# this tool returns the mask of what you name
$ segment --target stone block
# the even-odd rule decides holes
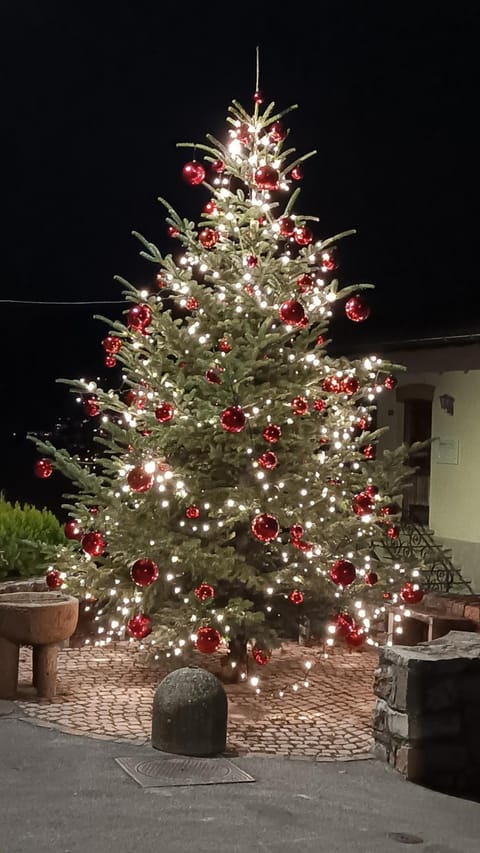
[[[466,605],[464,610],[464,614],[465,618],[469,619],[480,624],[480,599],[477,604],[471,603]]]
[[[392,709],[387,709],[385,720],[386,728],[392,737],[407,740],[409,737],[409,715]]]
[[[161,681],[154,694],[152,714],[152,747],[170,753],[194,756],[209,756],[224,752],[226,747],[228,704],[224,687],[217,677],[204,669],[196,667],[184,667],[170,673]]]
[[[376,758],[383,762],[388,763],[389,751],[386,744],[379,742],[376,739],[371,750],[371,754]]]
[[[393,667],[385,663],[384,663],[375,670],[374,677],[374,682],[373,686],[374,694],[379,697],[388,701],[390,699],[392,691]]]
[[[422,751],[415,747],[405,744],[396,749],[394,753],[393,767],[410,781],[420,781],[424,778],[423,757]]]

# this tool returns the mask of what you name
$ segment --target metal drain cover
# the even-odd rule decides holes
[[[255,779],[228,760],[223,758],[171,757],[154,757],[146,756],[140,759],[134,757],[116,758],[115,761],[143,788],[158,787],[185,786],[230,783],[254,782]]]
[[[388,835],[389,838],[399,843],[406,844],[422,844],[424,840],[421,837],[406,833],[400,832],[389,832]]]

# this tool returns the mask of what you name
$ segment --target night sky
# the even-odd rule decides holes
[[[318,216],[316,240],[353,227],[358,235],[340,243],[340,283],[372,282],[372,317],[361,327],[338,319],[338,336],[347,336],[350,344],[479,330],[477,269],[474,263],[476,204],[479,15],[474,2],[448,4],[432,3],[323,2],[285,6],[277,4],[208,4],[127,2],[80,4],[27,0],[19,4],[3,4],[0,21],[0,65],[2,69],[3,271],[0,281],[0,300],[33,300],[39,305],[0,304],[1,397],[2,401],[0,483],[10,497],[43,501],[24,481],[32,450],[21,437],[29,430],[48,429],[57,418],[75,411],[72,397],[56,378],[104,375],[101,341],[106,328],[92,316],[97,313],[120,319],[123,305],[50,306],[46,302],[121,300],[121,289],[112,276],[121,275],[138,285],[151,282],[154,268],[138,257],[139,245],[130,232],[138,230],[165,252],[176,251],[166,232],[159,195],[168,199],[181,215],[197,219],[208,191],[185,185],[180,170],[191,154],[175,147],[181,141],[204,142],[206,132],[225,139],[227,107],[234,98],[250,110],[255,83],[256,46],[260,52],[260,87],[266,102],[274,100],[279,109],[298,103],[287,122],[297,152],[318,151],[303,167],[302,193],[294,211]]]

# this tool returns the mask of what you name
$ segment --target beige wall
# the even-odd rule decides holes
[[[398,389],[410,384],[434,386],[432,409],[432,437],[430,491],[430,529],[453,550],[454,561],[464,576],[470,578],[475,590],[480,592],[480,366],[479,347],[463,348],[458,352],[451,348],[427,352],[400,352],[388,355],[389,360],[405,365],[407,370],[398,375]],[[403,404],[397,401],[396,390],[382,392],[378,412],[379,425],[389,425],[389,430],[382,442],[385,447],[393,448],[403,441]],[[453,416],[442,410],[439,397],[445,393],[455,398]],[[458,458],[455,462],[455,452],[458,441]],[[449,444],[438,440],[454,440]]]

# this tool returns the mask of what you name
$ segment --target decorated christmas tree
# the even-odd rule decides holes
[[[35,473],[43,478],[58,470],[72,482],[72,494],[66,494],[65,544],[52,550],[48,584],[95,603],[99,643],[126,638],[141,642],[148,652],[183,662],[192,648],[206,655],[224,648],[230,670],[240,673],[248,659],[267,664],[272,650],[285,637],[298,637],[299,626],[312,620],[322,641],[357,647],[374,640],[370,629],[386,598],[422,599],[422,592],[410,568],[379,557],[378,542],[399,536],[401,493],[411,474],[406,446],[376,455],[382,429],[375,429],[376,398],[394,388],[396,367],[374,356],[353,360],[329,355],[329,329],[337,311],[345,313],[353,324],[366,322],[370,311],[365,295],[369,284],[338,283],[338,243],[352,231],[325,238],[317,234],[317,218],[298,212],[302,168],[315,151],[299,156],[291,145],[287,117],[293,107],[280,111],[263,103],[257,78],[251,114],[235,101],[229,106],[224,140],[207,135],[205,144],[180,143],[194,150],[180,177],[198,194],[198,224],[181,217],[161,198],[173,251],[166,254],[138,233],[142,257],[152,265],[151,288],[141,289],[118,277],[125,299],[124,322],[98,318],[106,327],[103,343],[105,365],[112,370],[112,389],[88,380],[64,380],[98,426],[94,458],[82,459],[33,436],[40,454]]]

